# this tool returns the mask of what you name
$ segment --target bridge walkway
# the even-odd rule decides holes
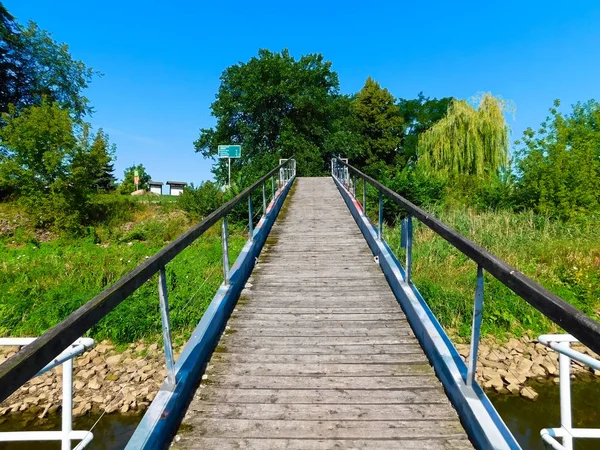
[[[382,273],[331,178],[298,178],[273,228],[252,275],[228,323],[227,329],[210,361],[205,375],[191,402],[173,445],[177,449],[213,449],[246,448],[265,449],[394,448],[417,449],[462,449],[473,448],[439,381],[436,377]]]

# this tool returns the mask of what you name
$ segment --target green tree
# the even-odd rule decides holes
[[[474,175],[479,178],[487,174],[494,173],[508,162],[509,140],[509,129],[505,120],[504,114],[510,106],[507,102],[486,93],[480,99],[476,108],[463,100],[453,100],[445,117],[419,136],[418,149],[421,162],[431,169],[451,176],[462,175]]]
[[[146,171],[145,167],[141,164],[135,165],[135,164],[125,169],[124,174],[124,178],[118,189],[120,193],[126,195],[130,194],[135,191],[134,176],[135,170],[137,170],[140,178],[138,189],[148,190],[148,183],[151,179],[151,177]]]
[[[357,132],[360,137],[362,146],[361,153],[348,156],[359,166],[369,166],[373,167],[392,164],[398,154],[399,147],[403,125],[403,120],[399,113],[399,109],[392,94],[386,89],[381,87],[379,83],[368,77],[363,87],[357,94],[352,105],[357,125]]]
[[[550,114],[537,133],[529,128],[523,134],[522,143],[517,140],[516,145],[522,145],[517,153],[517,197],[521,207],[532,208],[542,214],[566,218],[588,213],[600,211],[600,104],[594,100],[574,105],[571,114],[564,115],[557,110],[561,103],[556,100]]]
[[[94,75],[94,71],[79,60],[73,59],[66,44],[60,44],[54,41],[49,33],[39,28],[33,21],[25,27],[17,23],[7,10],[0,3],[0,112],[8,112],[8,104],[13,104],[18,110],[28,106],[41,104],[43,97],[57,102],[63,107],[68,109],[74,117],[79,119],[91,111],[87,98],[82,93]]]
[[[215,129],[201,129],[199,138],[194,143],[197,152],[208,158],[216,156],[218,144],[242,144],[242,158],[232,161],[232,172],[237,172],[243,165],[245,177],[251,179],[278,163],[278,159],[295,155],[298,162],[298,171],[305,175],[317,175],[325,172],[328,162],[323,158],[324,144],[329,133],[332,119],[333,101],[338,91],[338,76],[331,69],[331,63],[325,61],[321,54],[304,55],[297,60],[286,50],[276,53],[261,48],[257,57],[252,58],[246,63],[240,63],[229,67],[223,72],[216,100],[211,106],[212,114],[218,119]],[[223,184],[227,178],[227,165],[223,159],[212,168],[217,180]]]
[[[399,99],[397,104],[399,109],[399,113],[403,120],[404,129],[402,135],[401,152],[406,162],[417,159],[418,136],[429,129],[444,117],[448,111],[448,107],[453,100],[453,97],[445,97],[440,99],[425,97],[421,91],[416,99]]]
[[[4,113],[2,117],[5,125],[0,131],[0,143],[2,150],[0,157],[0,190],[12,192],[27,208],[28,212],[36,225],[46,227],[53,226],[60,230],[79,231],[89,220],[91,198],[94,190],[90,181],[98,160],[89,147],[83,144],[87,130],[86,125],[76,134],[77,128],[68,110],[62,108],[55,102],[43,100],[41,105],[24,108],[17,114],[15,107],[11,105],[8,113]]]

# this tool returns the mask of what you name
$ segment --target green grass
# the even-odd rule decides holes
[[[191,226],[192,222],[175,208],[151,205],[136,211],[134,221],[116,226],[98,226],[91,230],[86,237],[53,239],[47,242],[40,242],[35,231],[20,227],[0,237],[0,336],[38,336],[63,319]],[[182,339],[188,335],[198,322],[222,281],[222,257],[220,229],[217,224],[167,265],[167,274],[173,334]],[[108,339],[116,343],[126,343],[141,339],[155,340],[160,337],[161,328],[156,275],[124,301],[88,333],[97,339]],[[234,261],[247,239],[242,230],[232,229],[230,237],[230,261]],[[5,204],[3,211],[6,217],[7,208]]]
[[[515,213],[506,211],[477,213],[469,209],[435,210],[435,215],[445,223],[525,274],[596,320],[600,319],[600,227],[594,219],[566,222],[552,220],[529,213]],[[476,265],[429,229],[417,221],[413,221],[415,228],[413,251],[413,280],[443,326],[454,336],[468,337],[470,333],[476,270]],[[526,334],[536,336],[542,333],[558,331],[558,327],[498,281],[486,273],[482,334],[503,337]],[[405,255],[404,250],[399,248],[399,230],[387,228],[384,236],[402,262]]]

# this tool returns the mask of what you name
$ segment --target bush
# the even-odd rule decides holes
[[[203,218],[218,208],[225,203],[225,195],[214,182],[206,181],[196,188],[193,184],[184,190],[182,194],[178,197],[177,202],[180,207],[189,214],[196,218]]]

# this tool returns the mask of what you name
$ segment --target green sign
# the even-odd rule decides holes
[[[241,158],[241,145],[218,145],[218,158]]]

